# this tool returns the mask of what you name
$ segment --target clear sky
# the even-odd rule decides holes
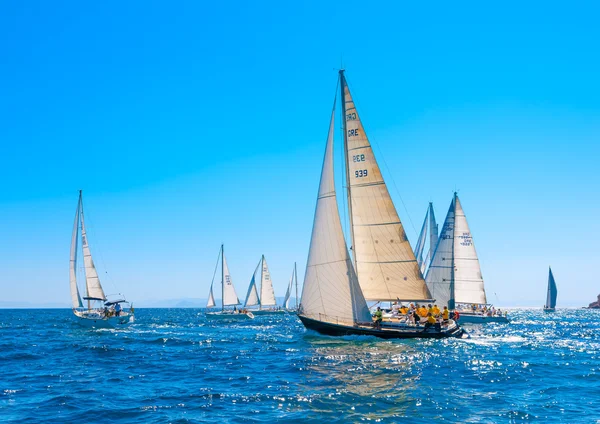
[[[340,2],[162,2],[145,0],[122,2],[2,2],[0,13],[0,301],[69,302],[68,267],[70,237],[79,189],[83,189],[91,248],[108,294],[118,289],[133,301],[206,297],[220,244],[224,242],[238,296],[244,297],[251,273],[263,252],[269,260],[277,296],[283,296],[294,261],[298,261],[299,279],[303,278],[329,116],[341,59],[358,107],[411,243],[415,242],[428,202],[433,200],[440,226],[457,187],[479,254],[489,299],[501,305],[543,305],[548,265],[552,265],[559,289],[559,305],[587,305],[600,291],[598,272],[600,223],[600,54],[600,7],[597,2]]]

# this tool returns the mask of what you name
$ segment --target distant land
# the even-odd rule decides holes
[[[176,299],[135,301],[133,303],[135,308],[202,308],[206,307],[207,299],[199,298],[180,298]],[[35,309],[66,308],[70,309],[71,307],[70,303],[53,302],[39,303],[19,301],[0,301],[0,309]],[[283,304],[283,297],[275,298],[279,306]],[[221,299],[215,299],[216,307],[221,308]],[[291,305],[295,305],[295,298],[291,298]]]

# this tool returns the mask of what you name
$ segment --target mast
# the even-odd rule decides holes
[[[450,291],[450,298],[448,302],[448,310],[455,310],[455,244],[455,239],[456,217],[457,194],[455,191],[453,202],[454,217],[454,221],[452,231],[451,268]]]
[[[259,301],[259,310],[262,310],[262,302],[263,286],[264,266],[264,253],[261,257],[261,278],[260,293],[261,295]]]
[[[222,311],[224,311],[224,307],[225,297],[224,293],[225,289],[224,270],[224,246],[222,243],[221,249],[222,275]]]
[[[346,117],[346,110],[345,89],[346,83],[343,68],[339,72],[340,77],[341,99],[342,129],[343,127],[343,141],[345,161],[346,184],[347,192],[347,197],[349,216],[350,223],[351,245],[350,250],[352,250],[352,257],[355,270],[357,270],[357,260],[355,248],[355,244],[353,224],[352,206],[352,202],[350,180],[348,156],[347,130]]]
[[[295,300],[296,310],[298,310],[298,285],[297,272],[296,261],[294,264],[294,269],[295,287]]]
[[[89,286],[87,283],[87,275],[85,263],[84,264],[83,270],[84,274],[84,278],[86,281],[86,291],[87,305],[87,309],[91,311],[91,303],[89,290]],[[81,218],[83,214],[82,190],[80,190],[79,193],[79,208],[80,224],[79,224],[82,228],[83,224]],[[82,238],[83,236],[83,227],[81,231],[82,233]],[[84,253],[84,259],[85,257],[85,251]]]

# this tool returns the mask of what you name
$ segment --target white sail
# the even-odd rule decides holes
[[[210,288],[208,300],[206,307],[208,308],[211,308],[215,306],[215,301],[213,293],[213,286],[212,283]]]
[[[438,242],[438,232],[439,230],[436,221],[432,203],[430,201],[429,206],[429,222],[430,226],[429,230],[430,246],[429,251],[424,262],[424,268],[430,264],[433,254]]]
[[[290,305],[289,306],[292,291],[293,287],[294,277],[294,271],[292,271],[292,274],[290,278],[283,303],[283,305],[285,309],[289,309]]]
[[[270,274],[264,254],[262,260],[261,288],[260,299],[260,306],[271,306],[276,305],[276,301],[274,291]]]
[[[240,304],[239,300],[234,288],[227,264],[226,258],[223,253],[222,257],[223,277],[222,285],[223,289],[223,306],[227,306],[236,305]]]
[[[420,269],[423,273],[424,267],[423,253],[424,251],[428,228],[429,208],[428,208],[419,236],[414,252]]]
[[[260,260],[252,276],[250,284],[244,304],[244,307],[259,305],[260,303],[258,292],[256,285],[255,276],[256,276],[256,272],[261,264],[262,263],[262,259]]]
[[[455,194],[455,218],[454,241],[454,263],[455,267],[454,278],[455,301],[461,303],[487,304],[487,302],[481,270],[473,239],[463,210],[459,198]]]
[[[70,256],[70,288],[72,303],[73,308],[79,308],[83,307],[81,298],[77,284],[76,271],[77,258],[78,236],[79,219],[80,215],[81,199],[81,192],[80,197],[78,203],[73,229],[72,236]]]
[[[432,298],[436,300],[436,304],[443,306],[447,306],[451,296],[452,263],[454,232],[454,220],[455,216],[454,209],[454,199],[453,199],[444,222],[440,236],[427,272],[426,279],[427,285],[431,294]]]
[[[342,73],[341,78],[345,109],[345,135],[350,204],[353,239],[353,253],[360,285],[366,299],[371,300],[420,300],[429,299],[430,295],[415,257],[385,183],[347,85]]]
[[[316,320],[353,324],[357,322],[370,321],[371,317],[353,268],[345,242],[337,204],[334,182],[333,151],[334,112],[332,112],[328,138],[323,164],[307,265],[301,299],[300,313]]]
[[[82,247],[84,260],[87,294],[86,298],[98,300],[105,300],[106,298],[97,273],[92,257],[88,242],[84,219],[83,205],[81,201],[80,219],[81,217],[81,229]]]

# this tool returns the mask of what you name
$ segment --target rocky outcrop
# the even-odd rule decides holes
[[[599,309],[600,309],[600,293],[597,298],[597,301],[589,304],[588,308]]]

